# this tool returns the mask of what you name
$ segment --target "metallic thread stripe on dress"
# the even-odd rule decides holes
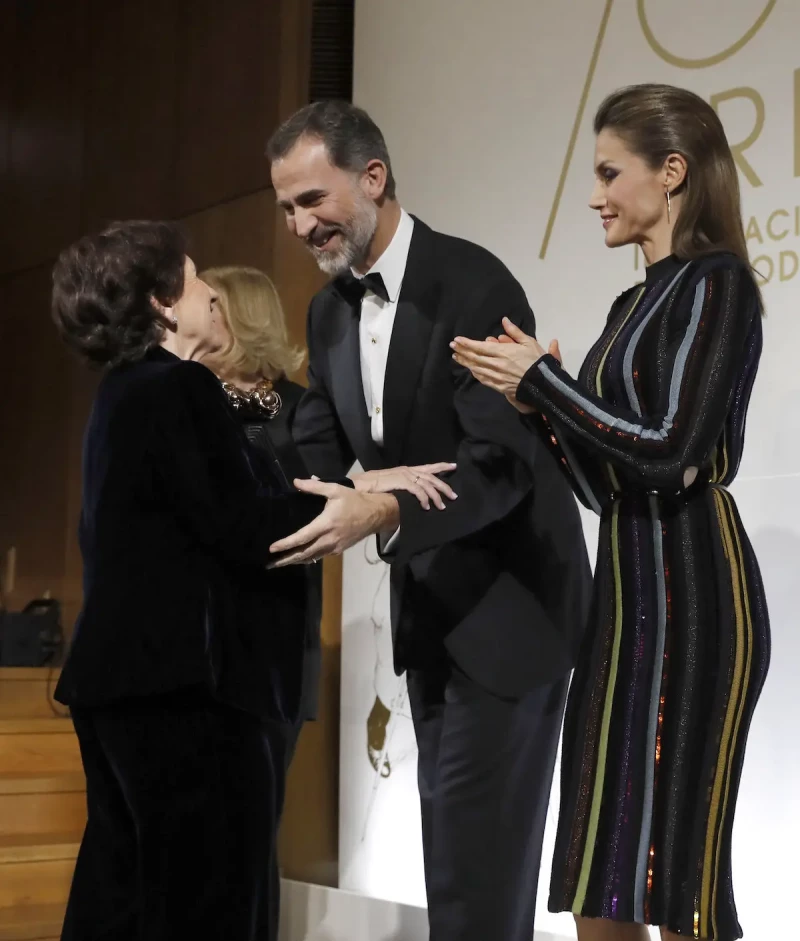
[[[614,635],[608,683],[604,703],[593,794],[586,843],[581,870],[572,911],[579,914],[583,906],[594,853],[600,807],[602,800],[610,721],[615,689],[622,630],[622,589],[618,545],[619,506],[614,506],[612,513],[611,528],[615,610]]]
[[[729,563],[735,614],[735,655],[730,695],[725,717],[712,794],[706,842],[699,923],[700,933],[695,937],[718,933],[716,919],[709,913],[716,910],[716,897],[718,882],[718,863],[723,821],[727,807],[728,793],[734,750],[743,711],[751,664],[752,629],[746,583],[742,575],[741,546],[729,494],[723,490],[714,488],[714,496],[726,557]]]
[[[635,888],[635,917],[637,922],[645,922],[645,895],[648,885],[648,865],[655,853],[651,843],[651,831],[656,772],[660,756],[658,748],[659,722],[662,699],[663,664],[666,636],[666,581],[664,569],[661,523],[658,501],[654,495],[649,500],[654,542],[657,584],[657,632],[650,706],[645,789],[644,794],[644,805]]]

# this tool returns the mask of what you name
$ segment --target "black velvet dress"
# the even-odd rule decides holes
[[[298,722],[304,642],[295,585],[266,568],[271,544],[308,524],[324,507],[324,499],[290,490],[276,471],[255,474],[250,449],[215,376],[206,367],[155,348],[141,361],[111,369],[100,384],[85,438],[80,541],[84,564],[84,602],[55,696],[71,708],[87,780],[88,821],[77,862],[62,935],[63,941],[176,941],[273,941],[277,931],[275,839],[286,767],[286,727]]]

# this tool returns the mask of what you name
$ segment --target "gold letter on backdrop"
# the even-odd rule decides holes
[[[568,144],[566,154],[557,186],[540,251],[539,258],[544,259],[548,248],[572,158],[595,71],[605,35],[613,4],[613,0],[607,0],[594,45],[577,112]]]
[[[794,71],[794,177],[800,176],[800,68]]]
[[[762,245],[764,240],[759,227],[757,220],[755,216],[751,216],[747,225],[745,235],[746,240],[756,239]]]
[[[729,47],[719,52],[706,57],[694,59],[678,56],[666,49],[657,39],[648,22],[645,9],[645,0],[637,0],[637,12],[643,33],[648,43],[655,53],[666,62],[677,67],[687,69],[701,69],[710,67],[718,64],[734,55],[754,38],[766,21],[775,6],[777,0],[769,0],[762,12],[747,32]]]
[[[788,211],[783,209],[779,209],[771,213],[767,220],[766,226],[768,235],[770,238],[776,241],[783,239],[788,235],[789,229],[787,228],[779,232],[774,231],[773,222],[777,217],[782,216],[788,219],[790,215]]]
[[[792,279],[797,273],[800,266],[800,260],[796,252],[788,250],[781,252],[779,257],[780,271],[780,281],[786,281]],[[791,267],[788,271],[785,262],[789,261]]]
[[[754,127],[746,139],[742,143],[730,145],[737,166],[753,187],[761,186],[762,182],[750,164],[744,156],[744,152],[756,141],[763,128],[765,117],[765,108],[763,98],[754,88],[743,86],[728,91],[712,95],[710,101],[711,106],[719,113],[719,103],[736,98],[747,98],[754,104],[756,116]]]

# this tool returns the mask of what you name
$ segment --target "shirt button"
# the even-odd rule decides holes
[[[374,344],[377,344],[377,339],[374,337],[371,338],[371,342],[374,346]]]
[[[381,412],[381,408],[380,406],[376,406],[375,408],[375,412],[376,414],[380,414]]]

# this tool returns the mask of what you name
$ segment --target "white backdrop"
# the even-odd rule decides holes
[[[403,205],[436,228],[480,242],[500,256],[524,285],[536,314],[540,340],[559,337],[567,368],[575,372],[618,293],[642,277],[642,263],[631,248],[607,250],[597,215],[586,208],[592,184],[592,116],[603,95],[622,84],[659,80],[691,88],[716,105],[738,155],[750,252],[766,279],[765,351],[750,413],[743,465],[733,491],[762,566],[772,618],[774,650],[771,671],[752,727],[734,834],[734,880],[745,937],[758,941],[785,936],[785,900],[793,898],[794,850],[800,842],[800,756],[790,737],[800,709],[796,672],[800,659],[794,589],[800,565],[800,512],[795,495],[800,484],[800,263],[800,2],[790,0],[491,0],[359,0],[356,9],[355,101],[372,113],[387,137]],[[341,801],[341,886],[397,901],[424,904],[414,748],[402,682],[393,678],[389,653],[387,584],[370,548],[358,547],[345,560]],[[575,936],[569,916],[546,914],[551,818],[539,903],[539,927]],[[587,518],[587,540],[594,553],[596,525]],[[388,778],[379,773],[383,756],[391,762]],[[382,747],[369,758],[367,723],[372,743]]]

